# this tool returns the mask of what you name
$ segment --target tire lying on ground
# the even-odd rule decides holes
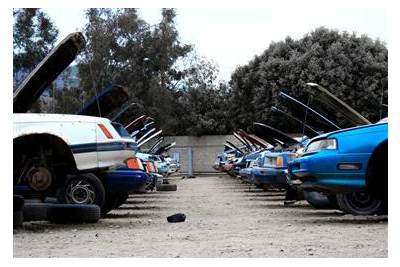
[[[381,212],[384,205],[383,205],[382,201],[378,199],[368,192],[353,192],[351,193],[340,193],[336,195],[338,205],[343,212],[352,214],[357,215],[370,215],[377,214]]]
[[[159,191],[177,191],[177,185],[175,184],[159,184],[157,185],[156,186],[156,190]]]
[[[23,219],[23,215],[24,199],[22,196],[13,196],[13,228],[18,228],[22,226]]]
[[[30,202],[26,203],[25,204],[23,208],[23,221],[42,221],[46,220],[47,216],[47,208],[52,204],[46,203],[28,203]]]
[[[48,206],[47,211],[47,220],[51,222],[58,223],[96,223],[100,218],[101,211],[99,206],[90,204],[53,204]]]
[[[311,191],[305,191],[303,192],[305,200],[312,206],[317,209],[333,209],[337,208],[334,201],[334,198],[329,197],[319,192]]]

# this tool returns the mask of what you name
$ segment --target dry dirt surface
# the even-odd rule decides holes
[[[388,257],[388,216],[361,216],[343,215],[340,211],[330,210],[315,210],[303,200],[291,206],[283,206],[284,193],[277,191],[265,192],[259,189],[251,188],[238,180],[225,175],[216,175],[191,179],[172,178],[171,183],[178,184],[178,191],[164,192],[152,192],[145,194],[130,196],[126,203],[95,224],[71,225],[60,225],[47,222],[25,222],[22,229],[14,230],[14,257],[172,257],[256,257],[260,258],[269,257]],[[168,223],[166,217],[180,211],[188,215],[185,223]]]

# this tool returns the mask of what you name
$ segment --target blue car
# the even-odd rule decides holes
[[[252,183],[256,185],[257,187],[265,189],[272,188],[286,188],[288,184],[285,173],[289,163],[293,161],[296,157],[296,153],[288,152],[274,152],[266,151],[261,153],[251,171]]]
[[[385,209],[387,202],[388,141],[388,120],[384,119],[377,123],[335,131],[311,139],[301,157],[296,159],[289,167],[289,173],[292,179],[298,179],[302,182],[301,187],[306,190],[310,190],[322,192],[326,194],[336,194],[337,201],[339,206],[344,212],[362,215],[374,214]]]

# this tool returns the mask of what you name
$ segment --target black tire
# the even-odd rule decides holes
[[[23,210],[23,221],[42,221],[46,220],[47,216],[47,207],[52,204],[45,203],[25,203]]]
[[[14,195],[13,198],[13,211],[22,211],[24,206],[24,202],[25,202],[23,197],[18,195]]]
[[[105,192],[104,187],[102,183],[99,178],[93,174],[89,173],[85,174],[74,175],[68,176],[64,183],[57,191],[57,199],[60,203],[71,204],[94,204],[102,207],[105,200]]]
[[[159,184],[157,185],[156,186],[156,190],[159,191],[177,191],[177,185],[175,184]]]
[[[331,205],[332,209],[340,209],[339,205],[338,204],[337,199],[335,194],[331,195],[327,195],[327,197]]]
[[[13,196],[13,228],[18,228],[22,226],[23,220],[23,214],[24,200],[22,196]]]
[[[121,194],[117,194],[117,200],[114,208],[118,208],[119,207],[125,203],[129,196],[127,193],[119,193]]]
[[[346,213],[350,213],[356,215],[370,215],[377,214],[381,212],[383,206],[382,201],[374,197],[371,193],[367,192],[354,192],[350,193],[341,193],[336,195],[338,205],[342,211]]]
[[[100,218],[100,207],[96,205],[88,204],[53,204],[48,206],[47,213],[47,220],[51,222],[63,224],[64,223],[96,223]]]
[[[305,200],[312,206],[317,209],[330,209],[334,208],[329,200],[327,196],[319,192],[311,191],[305,191],[303,192]]]
[[[117,200],[117,196],[115,194],[109,193],[107,194],[106,195],[105,200],[102,207],[101,208],[101,215],[103,216],[110,212],[113,208],[114,210],[116,205]]]

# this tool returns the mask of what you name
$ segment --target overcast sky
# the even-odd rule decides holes
[[[193,44],[198,54],[212,60],[220,66],[220,79],[229,80],[231,74],[237,66],[245,64],[255,56],[261,54],[274,41],[284,40],[287,35],[297,40],[316,28],[321,26],[342,31],[355,32],[359,35],[366,34],[373,39],[377,38],[387,42],[387,13],[385,9],[343,9],[335,8],[313,9],[241,8],[232,9],[222,8],[177,8],[177,14],[176,23],[183,43]],[[52,9],[46,8],[45,10],[53,20],[60,31],[59,38],[63,38],[69,33],[76,30],[82,29],[86,21],[83,9],[66,8],[60,9]],[[160,22],[160,9],[152,8],[139,9],[143,19],[149,23],[154,24]]]

